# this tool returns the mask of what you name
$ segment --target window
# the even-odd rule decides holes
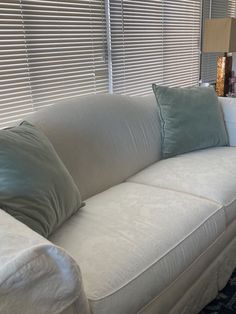
[[[204,22],[206,18],[223,18],[228,16],[235,17],[236,1],[236,0],[203,0],[203,25],[202,31],[204,35]],[[224,54],[218,53],[202,53],[201,64],[201,78],[202,82],[215,83],[216,79],[217,63],[217,57]]]
[[[200,55],[200,39],[201,17],[201,1],[191,0],[182,0],[178,1],[172,0],[174,1],[164,1],[163,35],[163,84],[169,86],[179,86],[186,87],[198,85],[199,81]]]
[[[34,111],[44,106],[51,105],[62,99],[94,93],[105,93],[110,92],[134,95],[142,95],[151,93],[151,84],[154,82],[171,86],[190,86],[198,84],[199,74],[199,47],[201,12],[201,0],[195,0],[79,0],[18,0],[0,1],[0,40],[1,44],[0,75],[1,98],[0,109],[0,127],[4,127],[9,125],[25,115]]]
[[[0,124],[3,128],[8,125],[11,120],[13,122],[18,119],[23,115],[32,112],[32,104],[29,75],[28,66],[27,52],[25,44],[25,37],[21,11],[21,7],[19,1],[15,0],[10,2],[0,2],[0,42],[1,46],[0,53],[0,89],[1,93],[0,108]]]
[[[113,75],[113,88],[114,92],[135,95],[147,94],[151,92],[151,84],[154,82],[165,85],[174,86],[192,86],[198,84],[199,78],[200,24],[201,1],[182,0],[178,1],[164,0],[146,0],[145,2],[141,0],[110,0],[111,32],[112,63]]]
[[[106,34],[104,0],[68,0],[64,1],[48,0],[12,0],[8,1],[0,1],[0,25],[1,58],[0,63],[1,68],[0,81],[1,91],[0,126],[4,127],[12,123],[16,120],[40,107],[52,104],[61,99],[93,93],[107,92],[108,81],[106,57]]]
[[[236,15],[236,0],[228,0],[228,4],[227,8],[228,14],[227,12],[228,16],[233,17],[235,17]]]
[[[65,98],[93,93],[106,92],[108,83],[107,78],[107,67],[105,59],[106,41],[105,14],[103,1],[99,0],[65,1],[45,0],[41,1],[29,0],[21,0],[22,12],[22,17],[24,25],[25,36],[29,67],[32,97],[34,107],[40,107]]]

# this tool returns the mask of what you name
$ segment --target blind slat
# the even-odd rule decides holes
[[[0,42],[1,46],[0,57],[0,83],[2,94],[0,105],[0,127],[5,126],[14,122],[23,115],[32,112],[40,107],[50,105],[61,99],[69,98],[90,93],[100,93],[107,92],[108,83],[106,57],[106,36],[104,0],[70,0],[66,1],[44,0],[39,1],[31,0],[13,0],[9,3],[0,0]],[[3,108],[1,102],[6,104]]]
[[[112,61],[114,89],[115,93],[122,93],[131,95],[136,94],[144,95],[151,92],[151,84],[155,82],[165,85],[174,86],[190,86],[198,84],[199,76],[199,49],[201,1],[186,0],[176,1],[148,0],[144,2],[139,0],[124,0],[120,1],[110,0]]]
[[[45,106],[49,106],[60,100],[93,93],[107,93],[109,88],[109,75],[112,75],[114,92],[132,95],[145,95],[151,93],[151,83],[155,83],[171,86],[192,86],[198,84],[199,74],[199,48],[201,12],[201,0],[110,0],[110,24],[106,21],[105,0],[18,0],[0,1],[0,86],[1,90],[0,111],[0,127],[7,126],[26,114]],[[235,0],[212,0],[212,16],[219,17],[228,15],[235,16]],[[215,77],[215,67],[216,54],[202,56],[202,75],[207,80]],[[209,0],[203,0],[203,9],[204,19],[209,13]],[[108,57],[107,47],[111,38],[111,64],[108,72]]]
[[[107,65],[105,61],[106,38],[104,1],[100,0],[58,2],[60,1],[44,1],[22,0],[24,25],[26,35],[28,56],[30,68],[32,96],[34,101],[34,108],[40,106],[48,101],[50,104],[62,97],[69,97],[79,95],[83,95],[88,90],[92,93],[103,92],[107,92],[107,86],[108,82],[107,73]],[[62,79],[66,80],[67,78],[71,78],[64,87],[58,84]],[[49,81],[51,84],[49,93],[46,85],[40,83]],[[76,54],[76,62],[71,61]],[[45,53],[46,58],[42,57],[42,52]],[[71,28],[75,29],[73,33],[70,32]],[[97,74],[98,70],[100,73],[99,77]],[[59,87],[62,88],[60,93]],[[62,28],[63,32],[59,32]]]
[[[32,103],[28,63],[22,16],[20,2],[15,0],[10,1],[12,2],[0,2],[0,19],[1,23],[0,42],[1,47],[0,58],[1,63],[0,68],[0,89],[1,93],[0,112],[0,128],[4,123],[4,126],[9,125],[15,120],[15,117],[23,112],[26,113],[32,113]],[[17,63],[15,57],[17,52],[20,52],[17,57]]]

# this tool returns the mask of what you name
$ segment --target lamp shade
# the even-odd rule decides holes
[[[205,23],[203,43],[203,52],[236,52],[236,18],[218,18],[216,19],[206,19]]]

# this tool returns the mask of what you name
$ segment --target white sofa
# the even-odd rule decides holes
[[[236,265],[236,147],[224,147],[212,148],[185,154],[165,160],[160,160],[160,133],[156,102],[154,96],[134,97],[111,95],[98,95],[78,98],[37,112],[28,119],[45,132],[77,184],[86,205],[60,227],[47,241],[24,225],[1,211],[0,244],[0,284],[0,313],[29,314],[47,313],[80,314],[131,314],[135,313],[150,314],[183,314],[198,313],[225,285]],[[221,98],[231,146],[236,145],[236,101],[228,98]],[[24,266],[25,260],[19,264],[19,260],[26,252],[31,251],[37,263],[39,254],[34,249],[45,246],[55,253],[46,254],[44,259],[26,270],[28,280],[26,284],[19,274],[19,268]],[[5,288],[3,277],[10,264],[12,280]]]

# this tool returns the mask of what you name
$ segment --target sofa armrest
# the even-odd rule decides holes
[[[72,304],[75,300],[79,300],[79,304],[81,308],[80,313],[86,314],[89,312],[88,308],[87,299],[84,293],[80,271],[78,266],[74,260],[62,249],[56,246],[35,232],[0,209],[0,313],[11,313],[18,314],[22,313],[26,314],[59,313]]]
[[[226,126],[229,137],[229,145],[232,146],[236,146],[236,98],[224,97],[219,97],[219,100],[222,106]]]

